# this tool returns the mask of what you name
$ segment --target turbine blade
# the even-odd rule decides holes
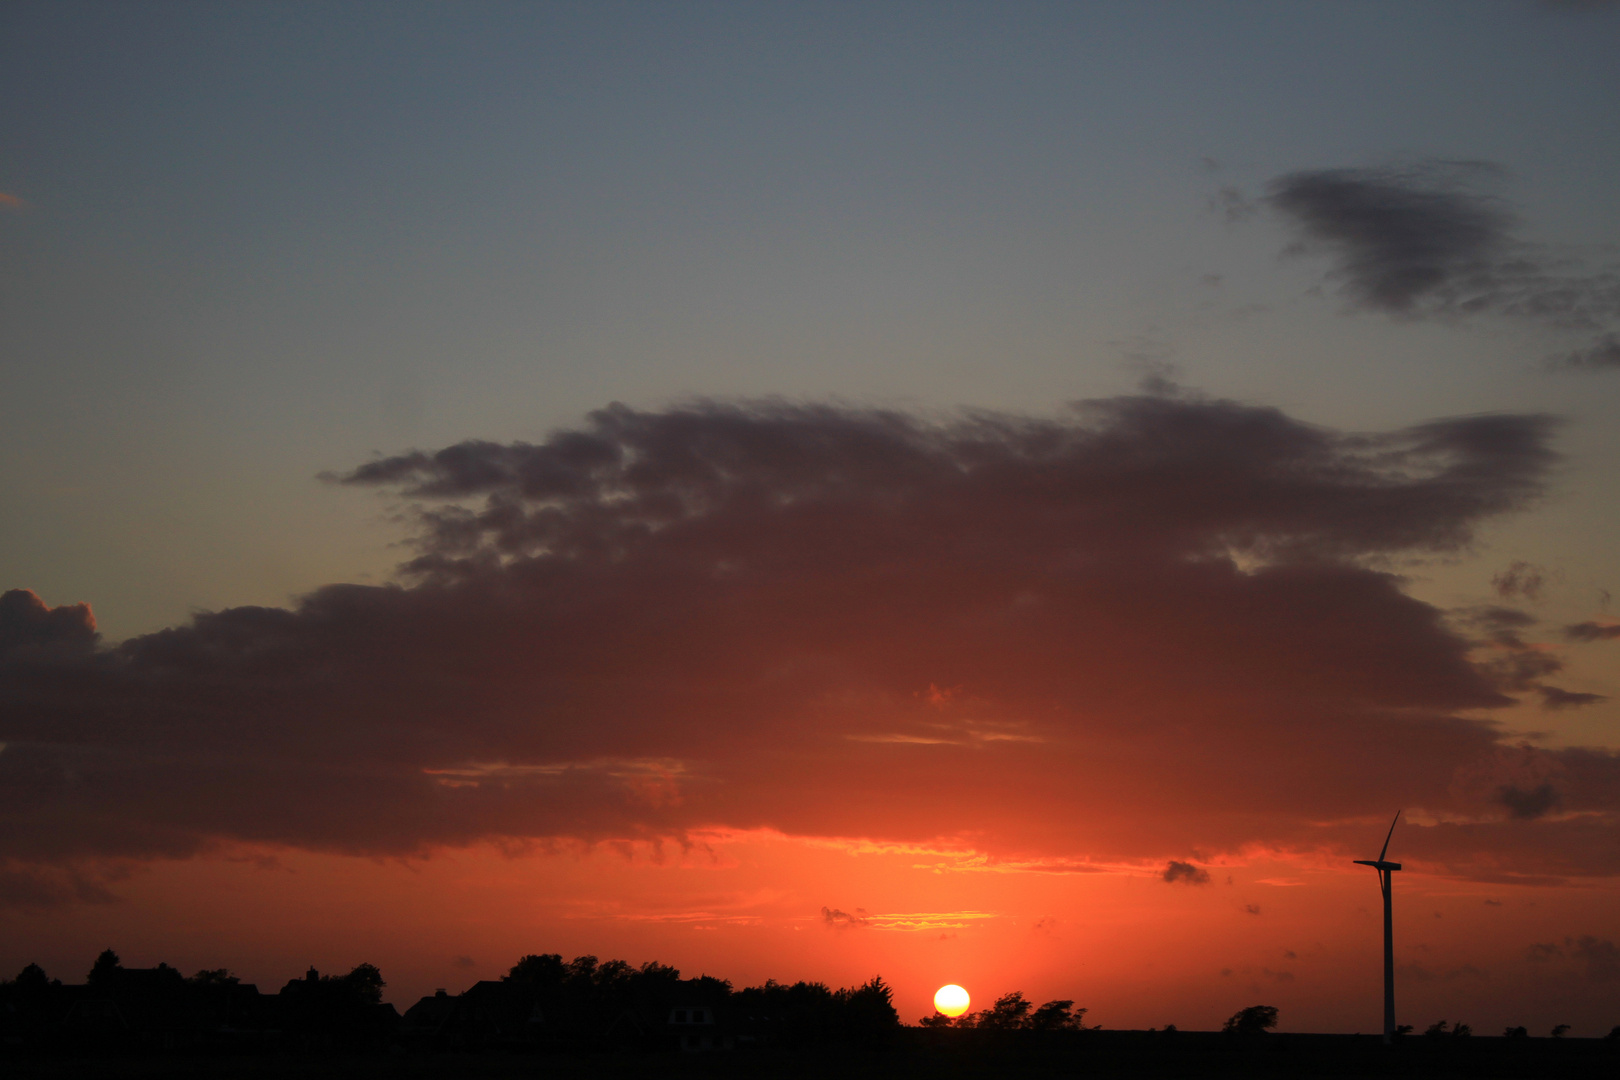
[[[1379,863],[1384,861],[1393,831],[1395,825],[1398,821],[1400,815],[1400,811],[1398,811],[1391,825],[1389,832],[1386,836],[1386,840],[1378,859]]]

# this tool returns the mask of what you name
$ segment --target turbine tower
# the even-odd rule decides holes
[[[1394,963],[1392,925],[1392,872],[1401,870],[1401,864],[1385,860],[1393,830],[1399,818],[1399,810],[1392,823],[1383,848],[1377,860],[1353,860],[1356,864],[1372,866],[1378,871],[1383,900],[1384,916],[1384,1042],[1389,1045],[1396,1032],[1394,1002]]]

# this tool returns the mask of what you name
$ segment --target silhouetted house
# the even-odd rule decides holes
[[[128,1049],[137,1042],[136,1035],[117,1002],[108,997],[74,994],[66,1012],[55,1026],[53,1042],[67,1049],[106,1051]],[[81,991],[89,988],[76,986],[67,988],[71,991]]]
[[[402,1021],[402,1032],[412,1045],[437,1049],[531,1049],[540,1047],[547,1035],[545,1013],[533,989],[523,984],[505,981],[482,980],[461,994],[452,996],[442,990],[421,999],[406,1012]]]
[[[380,1002],[380,979],[374,969],[363,965],[347,976],[321,976],[312,966],[303,979],[291,980],[278,994],[279,1027],[294,1044],[305,1049],[352,1049],[377,1046],[391,1038],[398,1030],[401,1018],[392,1005]],[[367,971],[377,980],[369,984],[362,974]]]
[[[443,1037],[447,1022],[458,1008],[459,996],[453,997],[441,988],[434,995],[422,997],[403,1014],[400,1028],[402,1036],[411,1045],[424,1047],[437,1044]]]
[[[667,1029],[676,1038],[679,1049],[686,1052],[721,1050],[732,1050],[736,1044],[736,1035],[731,1025],[722,1021],[720,1010],[711,1005],[687,1004],[673,1007],[668,1014]]]
[[[607,1024],[596,1041],[601,1049],[613,1051],[634,1051],[654,1048],[649,1032],[649,1026],[636,1009],[626,1008],[620,1010]]]

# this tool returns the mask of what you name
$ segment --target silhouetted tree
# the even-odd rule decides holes
[[[1031,1014],[1027,1025],[1030,1029],[1040,1031],[1067,1030],[1085,1030],[1084,1015],[1088,1010],[1084,1008],[1074,1009],[1072,1000],[1053,1000],[1042,1005]],[[1174,1025],[1168,1025],[1165,1031],[1174,1031]]]
[[[1052,1000],[1035,1009],[1019,990],[999,997],[989,1008],[952,1019],[937,1013],[918,1021],[921,1026],[931,1028],[955,1027],[1005,1031],[1010,1030],[1086,1030],[1083,1020],[1087,1008],[1074,1009],[1072,1000]]]
[[[1570,1025],[1566,1024],[1558,1024],[1551,1030],[1550,1037],[1555,1038],[1563,1038],[1570,1029]]]
[[[381,1004],[382,991],[386,985],[378,968],[368,963],[361,963],[345,975],[336,980],[346,985],[359,1001],[368,1004]]]
[[[1223,1026],[1223,1032],[1231,1034],[1262,1034],[1278,1025],[1278,1008],[1273,1006],[1257,1005],[1242,1009],[1227,1020]]]
[[[1451,1033],[1453,1037],[1468,1037],[1472,1035],[1472,1030],[1471,1025],[1464,1023],[1456,1024]]]
[[[541,987],[553,987],[562,983],[566,977],[567,970],[559,954],[531,954],[523,957],[513,966],[503,980],[526,983]]]
[[[1620,1024],[1610,1029],[1612,1030],[1604,1037],[1604,1041],[1620,1042]]]
[[[188,980],[193,986],[239,986],[240,980],[225,968],[200,970]]]
[[[1448,1034],[1448,1021],[1443,1019],[1431,1025],[1424,1031],[1425,1037],[1437,1038]]]
[[[876,976],[858,987],[840,989],[833,998],[839,1017],[837,1036],[856,1042],[867,1044],[883,1040],[899,1027],[899,1018],[892,1002],[892,990],[880,977]]]
[[[14,985],[18,991],[28,994],[44,992],[51,984],[44,970],[36,963],[30,963],[21,970],[14,981]]]
[[[1504,1037],[1509,1038],[1524,1038],[1528,1037],[1527,1028],[1523,1026],[1511,1027],[1506,1027],[1503,1033]]]
[[[122,970],[120,957],[109,947],[98,956],[87,976],[87,983],[94,987],[106,989]]]
[[[977,1014],[976,1027],[991,1030],[1015,1030],[1025,1026],[1032,1006],[1019,990],[1000,996],[988,1009]]]

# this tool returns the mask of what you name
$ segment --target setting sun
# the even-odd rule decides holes
[[[959,985],[949,984],[940,988],[934,996],[934,1006],[939,1013],[952,1018],[962,1015],[968,1011],[970,1004],[970,998],[966,990]]]

